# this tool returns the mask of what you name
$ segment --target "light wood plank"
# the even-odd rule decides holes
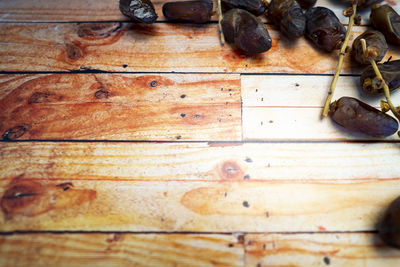
[[[248,107],[243,109],[243,136],[244,140],[277,140],[281,141],[294,140],[322,140],[326,141],[349,140],[399,140],[397,133],[385,138],[373,137],[350,131],[335,123],[329,118],[321,119],[322,108],[318,107]]]
[[[84,2],[76,0],[71,0],[67,2],[59,0],[48,1],[40,0],[20,0],[8,1],[2,0],[0,3],[0,22],[4,22],[21,21],[25,22],[62,21],[99,21],[122,20],[128,20],[123,16],[119,10],[118,1],[114,0],[89,0]],[[343,23],[347,23],[349,20],[342,15],[342,11],[346,6],[327,0],[318,0],[316,6],[324,6],[332,9]],[[157,21],[166,21],[162,13],[162,5],[170,0],[158,0],[152,1],[159,17]],[[398,11],[400,8],[400,4],[395,1],[386,0],[382,4],[389,4]],[[369,11],[365,11],[361,13],[363,20],[363,24],[369,24]],[[212,16],[212,21],[216,21],[216,16]]]
[[[27,231],[43,230],[113,231],[184,231],[217,232],[247,231],[251,232],[326,231],[357,231],[374,230],[376,224],[387,205],[397,197],[400,191],[399,179],[348,183],[349,182],[304,182],[300,181],[272,182],[259,181],[231,182],[220,181],[216,182],[154,182],[132,181],[86,181],[83,176],[78,180],[70,180],[70,184],[66,184],[67,180],[30,179],[19,176],[10,181],[3,180],[0,190],[1,202],[0,231],[22,230]]]
[[[244,253],[243,246],[233,235],[161,234],[123,234],[119,233],[111,234],[30,234],[20,234],[0,236],[0,266],[121,266],[243,266]]]
[[[238,75],[128,75],[94,74],[66,75],[54,74],[52,75],[3,75],[0,79],[0,108],[3,112],[0,116],[0,132],[4,138],[17,139],[81,139],[168,140],[241,140],[241,120],[240,79]],[[7,134],[14,130],[19,133]]]
[[[66,182],[82,179],[104,180],[169,181],[218,181],[222,182],[237,181],[268,181],[275,182],[292,180],[305,181],[365,181],[377,179],[394,179],[399,178],[400,154],[400,144],[393,143],[290,143],[241,144],[217,143],[165,143],[161,144],[151,143],[67,143],[28,142],[17,143],[0,143],[0,178],[4,181],[22,175],[28,178],[49,180],[56,179]]]
[[[356,267],[360,266],[365,267],[386,266],[390,267],[399,265],[400,261],[400,250],[386,247],[376,234],[358,233],[349,233],[347,234],[251,234],[245,236],[246,258],[245,266],[251,267],[278,266],[352,266]]]
[[[295,43],[283,40],[277,31],[269,30],[273,41],[273,46],[268,52],[250,57],[246,57],[236,52],[228,45],[221,47],[219,42],[216,24],[210,24],[190,27],[185,25],[171,24],[137,25],[126,23],[111,23],[95,24],[1,24],[0,29],[3,33],[0,44],[0,70],[7,71],[63,71],[85,69],[98,69],[108,71],[128,71],[151,72],[157,71],[212,72],[229,72],[322,73],[333,73],[337,63],[337,52],[329,54],[320,51],[313,47],[308,40],[301,38]],[[351,65],[349,57],[346,57],[343,73],[360,73],[360,67]],[[387,53],[386,58],[392,55],[394,59],[400,57],[400,49],[392,49]],[[363,27],[356,27],[353,38],[366,29]]]

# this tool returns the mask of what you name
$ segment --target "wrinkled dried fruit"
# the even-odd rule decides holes
[[[381,239],[388,245],[393,247],[400,248],[400,197],[398,197],[390,204],[383,217],[379,223],[377,227],[378,229],[378,233]]]
[[[378,68],[381,73],[383,78],[388,86],[390,91],[396,90],[396,89],[400,88],[400,60],[391,61],[383,64],[378,64]],[[372,66],[367,66],[362,72],[360,79],[363,90],[368,93],[373,94],[382,94],[384,93],[383,89],[375,77],[376,77],[375,71],[373,70]]]
[[[316,46],[328,52],[330,52],[336,49],[340,49],[341,45],[344,40],[346,31],[344,27],[340,22],[336,15],[329,9],[324,7],[314,7],[316,8],[309,9],[306,13],[306,18],[307,22],[306,27],[306,36],[312,40]]]
[[[377,62],[381,61],[388,49],[388,47],[384,35],[378,31],[372,30],[367,30],[356,38],[353,43],[352,50],[352,55],[355,60],[361,64],[370,64],[370,59],[371,59]],[[362,46],[361,39],[364,39],[366,42],[366,52],[364,53]]]
[[[306,22],[306,18],[300,6],[296,0],[272,0],[269,6],[268,13],[268,17],[275,24],[279,26],[281,32],[285,34],[288,38],[297,38],[304,35]]]
[[[262,15],[265,11],[266,7],[263,1],[261,0],[221,0],[222,9],[224,12],[229,10],[231,9],[235,9],[237,8],[246,10],[256,16]]]
[[[169,20],[182,22],[195,23],[205,23],[210,20],[213,7],[212,1],[200,0],[195,1],[191,1],[171,2],[165,3],[162,8],[162,11],[165,17]]]
[[[375,108],[352,97],[343,97],[331,104],[330,115],[333,120],[340,125],[349,130],[366,134],[370,136],[379,137],[389,136],[395,133],[398,129],[398,124],[397,120]]]
[[[371,11],[370,18],[372,25],[377,29],[382,32],[385,37],[387,42],[390,43],[400,45],[400,17],[398,13],[389,5],[385,5],[381,6],[378,5],[373,7]]]
[[[297,1],[300,5],[303,8],[307,9],[313,7],[317,1],[318,0],[297,0]]]
[[[130,17],[133,21],[145,23],[152,23],[157,20],[157,15],[155,11],[154,7],[151,1],[149,0],[120,0],[119,3],[119,7],[121,12],[126,16]]]
[[[239,49],[248,54],[261,53],[269,50],[272,45],[272,41],[266,28],[264,24],[253,15],[245,10],[239,9],[232,9],[225,13],[222,21],[221,22],[223,33],[227,42],[235,45]]]

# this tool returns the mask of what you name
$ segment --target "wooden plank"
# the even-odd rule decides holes
[[[13,22],[20,21],[24,22],[79,21],[103,21],[128,20],[120,12],[118,2],[114,0],[89,0],[84,2],[76,0],[71,0],[67,2],[59,0],[50,1],[36,0],[16,0],[12,1],[0,1],[0,22]],[[324,6],[332,9],[343,23],[347,23],[348,19],[341,14],[346,5],[341,5],[331,1],[325,0],[319,0],[315,6]],[[152,2],[159,17],[157,21],[166,21],[162,13],[162,5],[169,0],[157,0]],[[400,4],[395,1],[386,0],[382,4],[389,4],[398,11],[400,8]],[[369,24],[369,12],[365,11],[361,13],[363,20],[363,24]],[[216,21],[216,16],[212,16],[212,21]]]
[[[243,259],[244,253],[243,246],[233,235],[166,234],[126,234],[122,233],[108,234],[32,234],[17,234],[0,236],[0,266],[119,266],[243,266]]]
[[[303,181],[328,181],[336,182],[345,181],[349,182],[391,179],[399,178],[398,167],[400,163],[399,144],[393,143],[268,143],[261,144],[195,143],[68,143],[27,142],[18,143],[0,143],[0,179],[8,181],[21,175],[28,178],[34,178],[48,180],[57,179],[66,182],[82,179],[88,180],[163,181],[196,181],[200,182],[213,181],[227,182],[232,181],[266,181],[275,182],[292,180]]]
[[[157,75],[143,75],[87,74],[73,75],[51,74],[53,75],[3,75],[0,79],[0,108],[3,112],[0,116],[0,132],[4,139],[64,139],[157,140],[241,140],[241,118],[240,79],[239,75]]]
[[[10,180],[2,180],[0,191],[1,202],[0,231],[68,230],[87,231],[151,231],[244,232],[333,231],[357,231],[374,230],[376,224],[387,205],[398,196],[400,188],[399,179],[387,180],[376,180],[351,183],[347,182],[295,181],[280,182],[252,181],[239,181],[235,182],[223,180],[214,182],[172,181],[147,182],[143,181],[123,181],[116,178],[111,181],[88,181],[81,177],[77,180],[55,179],[35,179],[21,176]]]
[[[376,234],[362,233],[342,233],[340,234],[255,234],[245,235],[246,247],[246,257],[245,266],[253,267],[276,266],[350,266],[356,267],[361,266],[365,267],[384,266],[398,266],[400,261],[400,250],[386,247]]]
[[[320,51],[313,47],[308,40],[301,38],[295,43],[282,39],[279,33],[268,26],[273,42],[273,46],[268,52],[250,57],[246,57],[235,51],[228,45],[221,47],[219,43],[216,24],[197,25],[192,27],[176,24],[137,25],[126,23],[112,23],[66,24],[1,24],[0,29],[2,33],[0,45],[0,70],[7,71],[63,71],[89,69],[98,69],[108,71],[167,72],[171,71],[196,72],[232,72],[319,73],[333,73],[337,63],[337,51],[330,54]],[[343,73],[360,73],[360,67],[352,66],[348,57],[346,57]],[[387,54],[385,59],[392,55],[394,59],[400,57],[400,50],[392,48]],[[366,29],[363,27],[356,27],[353,38]]]

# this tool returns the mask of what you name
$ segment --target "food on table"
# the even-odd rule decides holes
[[[382,64],[378,64],[378,68],[381,73],[383,78],[388,86],[390,91],[397,90],[400,86],[400,60],[396,60],[394,61],[390,61]],[[360,79],[363,90],[368,93],[373,94],[384,94],[383,90],[382,85],[379,79],[376,79],[376,75],[374,70],[372,66],[367,66],[362,72]]]
[[[349,130],[366,134],[370,136],[379,137],[383,137],[393,135],[397,131],[399,126],[397,120],[377,109],[357,99],[350,97],[341,97],[340,99],[332,103],[330,109],[331,118],[340,125]]]
[[[388,245],[393,247],[400,248],[400,197],[398,197],[390,204],[378,226],[378,233],[381,239]]]
[[[149,0],[120,0],[119,3],[119,7],[121,12],[126,16],[127,16],[136,22],[149,23],[153,23],[157,18],[158,17],[156,13],[153,5],[151,1]]]
[[[206,0],[194,0],[196,1],[191,1],[169,2],[165,3],[162,8],[162,11],[166,19],[173,21],[193,23],[205,23],[209,21],[211,17],[213,8],[213,2]]]
[[[235,45],[239,49],[246,53],[251,54],[266,52],[270,49],[272,45],[272,41],[266,28],[264,24],[256,17],[247,11],[240,9],[231,9],[225,13],[222,21],[221,22],[223,33],[227,42]]]
[[[366,64],[370,64],[370,59],[371,59],[377,62],[381,61],[388,50],[388,46],[384,37],[383,34],[378,31],[374,30],[367,30],[356,38],[353,43],[352,50],[352,56],[358,63],[366,65]],[[366,43],[366,50],[364,54],[361,40],[364,39]]]
[[[268,18],[275,24],[279,27],[280,31],[290,38],[297,38],[304,35],[306,23],[306,18],[300,5],[294,0],[272,0],[269,6],[268,13]]]
[[[306,13],[306,36],[313,41],[316,46],[328,52],[332,52],[333,50],[340,49],[341,45],[344,40],[346,31],[344,27],[340,22],[336,15],[329,9],[324,7],[315,7],[310,9]]]
[[[299,3],[301,7],[306,9],[309,8],[313,7],[317,1],[318,0],[297,0],[298,4]]]
[[[400,45],[400,16],[391,6],[387,5],[377,5],[372,8],[370,18],[372,25],[377,29],[382,32],[385,37],[387,42],[393,44]]]

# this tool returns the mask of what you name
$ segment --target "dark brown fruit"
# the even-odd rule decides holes
[[[306,36],[313,41],[316,46],[328,52],[338,49],[340,49],[341,45],[344,40],[346,31],[344,27],[340,22],[336,15],[329,9],[324,7],[316,7],[309,9],[306,13],[307,24],[306,25]]]
[[[388,46],[384,37],[383,34],[378,31],[372,30],[368,30],[363,33],[356,38],[353,43],[352,50],[352,55],[355,60],[359,63],[365,65],[370,64],[370,59],[371,59],[377,62],[381,61],[388,50]],[[364,39],[366,42],[366,53],[363,52],[362,44],[360,39]]]
[[[191,1],[171,2],[165,3],[162,8],[162,12],[167,19],[173,21],[193,23],[205,23],[210,20],[213,7],[212,1],[205,1],[198,0],[196,1]]]
[[[221,0],[221,3],[223,11],[227,11],[231,9],[237,9],[235,8],[243,9],[257,16],[261,15],[265,12],[266,8],[265,3],[261,0]]]
[[[121,12],[126,16],[127,16],[136,22],[148,23],[152,23],[157,20],[157,15],[155,11],[154,7],[151,1],[149,0],[120,0],[119,3],[119,7]]]
[[[400,248],[400,197],[398,197],[390,204],[378,226],[378,233],[381,239],[388,245],[396,248]]]
[[[300,5],[303,8],[307,9],[313,7],[317,1],[318,0],[297,0],[297,1]]]
[[[261,53],[268,51],[272,45],[272,41],[266,28],[264,24],[253,15],[245,10],[239,9],[232,9],[227,12],[224,15],[222,22],[221,21],[223,33],[227,42],[235,45],[239,49],[246,53],[250,54]]]
[[[357,99],[350,97],[343,97],[331,104],[330,114],[332,119],[337,123],[347,129],[353,131],[363,133],[370,136],[381,137],[389,136],[395,133],[398,129],[398,123],[396,119],[365,103]]]
[[[378,68],[381,73],[383,78],[388,86],[390,91],[396,90],[396,89],[400,88],[400,60],[391,61],[383,64],[378,64]],[[373,94],[384,94],[383,87],[379,86],[379,82],[377,82],[375,71],[373,70],[372,66],[367,66],[362,72],[360,79],[363,90],[368,93]]]
[[[272,0],[269,7],[268,12],[268,18],[273,22],[279,27],[280,31],[290,38],[297,38],[304,35],[306,23],[306,18],[300,6],[296,0]]]
[[[393,44],[400,45],[400,17],[398,13],[390,6],[386,5],[380,6],[378,5],[373,7],[371,11],[370,18],[372,25],[381,32],[382,32],[385,37],[387,42]]]

